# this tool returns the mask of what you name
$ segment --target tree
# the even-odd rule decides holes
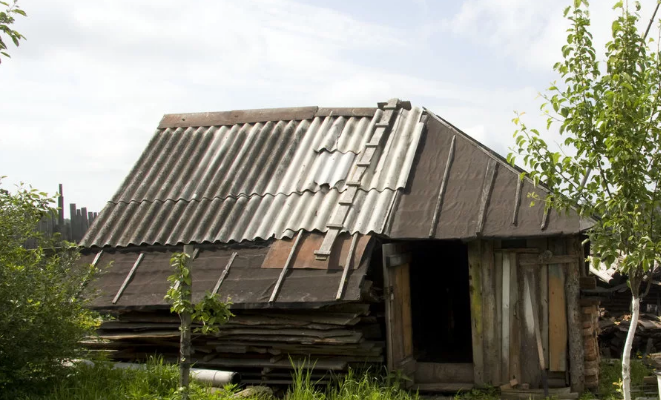
[[[565,9],[564,15],[570,22],[566,44],[562,48],[563,59],[552,67],[560,75],[561,83],[551,85],[542,96],[545,101],[542,108],[547,117],[547,130],[555,124],[563,138],[559,152],[551,150],[538,130],[526,127],[519,114],[514,119],[516,144],[508,157],[513,164],[519,156],[535,183],[544,182],[554,194],[544,199],[545,207],[566,211],[572,209],[582,216],[595,217],[596,223],[587,233],[591,248],[590,262],[612,264],[619,258],[618,269],[628,276],[632,295],[632,316],[622,358],[623,388],[625,399],[630,400],[630,355],[639,313],[640,287],[646,275],[661,258],[661,197],[658,192],[661,176],[661,127],[659,123],[661,95],[661,76],[658,41],[646,41],[635,26],[639,19],[640,3],[635,1],[633,12],[619,0],[613,7],[621,13],[612,23],[612,40],[606,44],[604,63],[599,63],[589,30],[590,18],[587,0],[574,0],[573,5]]]
[[[180,346],[179,369],[180,373],[179,390],[183,400],[187,400],[189,396],[190,368],[190,355],[191,355],[193,323],[202,324],[193,331],[204,334],[216,334],[219,330],[219,325],[225,324],[233,315],[229,308],[231,302],[225,303],[220,300],[218,295],[207,292],[197,304],[193,304],[192,293],[192,277],[191,258],[186,245],[183,253],[175,253],[171,258],[171,266],[175,269],[175,273],[168,278],[171,286],[164,299],[171,303],[171,311],[178,314],[181,322],[180,329]]]
[[[10,59],[10,56],[7,52],[7,46],[1,34],[3,33],[18,47],[21,40],[25,40],[24,36],[15,30],[11,29],[10,27],[15,21],[14,15],[20,15],[26,17],[27,15],[17,4],[18,0],[14,0],[10,3],[4,1],[0,1],[0,4],[6,7],[5,11],[0,11],[0,54]],[[0,63],[2,61],[0,57]]]
[[[81,340],[93,333],[97,325],[96,315],[85,307],[87,302],[79,296],[83,282],[87,281],[93,272],[93,267],[78,264],[78,251],[75,246],[42,236],[36,231],[37,223],[45,216],[54,211],[51,207],[52,199],[34,189],[20,186],[13,192],[0,188],[0,397],[24,389],[39,387],[68,373],[63,363],[68,360],[82,357],[86,354],[80,344]],[[37,244],[35,248],[27,248],[23,245],[29,241]]]

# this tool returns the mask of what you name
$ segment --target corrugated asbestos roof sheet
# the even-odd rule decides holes
[[[326,109],[314,107],[165,115],[148,146],[125,181],[88,231],[80,245],[92,247],[218,242],[223,243],[290,237],[298,230],[329,232],[329,244],[338,231],[381,234],[398,239],[430,238],[451,239],[526,237],[578,233],[591,225],[574,214],[545,213],[542,206],[529,207],[527,193],[536,192],[544,198],[547,189],[533,186],[531,181],[518,179],[519,171],[493,152],[439,117],[405,102],[394,99],[375,108]]]
[[[299,229],[326,231],[328,223],[340,205],[339,197],[347,188],[346,181],[355,168],[384,111],[380,109],[325,109],[310,108],[171,115],[165,116],[152,140],[125,181],[81,242],[83,246],[117,246],[237,241],[289,237]],[[423,111],[405,104],[398,109],[385,137],[379,144],[372,162],[362,176],[358,192],[344,222],[345,230],[363,233],[382,233],[394,202],[395,193],[406,186],[424,124],[421,120]]]

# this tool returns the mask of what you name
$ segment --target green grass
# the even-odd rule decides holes
[[[620,390],[622,385],[621,362],[613,363],[602,362],[600,366],[598,397],[602,399],[618,399],[622,398]],[[643,385],[643,377],[651,375],[652,369],[643,363],[641,359],[631,359],[631,383],[633,387]]]
[[[24,400],[175,400],[181,397],[177,392],[178,372],[176,365],[168,365],[157,358],[149,362],[146,370],[132,370],[112,369],[111,364],[101,362],[93,366],[80,365],[73,367],[70,375],[41,393],[25,393],[25,391],[0,394],[0,398]],[[284,397],[290,400],[417,400],[418,396],[400,388],[402,381],[401,377],[380,376],[367,372],[359,374],[350,370],[346,376],[336,379],[334,384],[320,385],[311,378],[310,371],[306,369],[296,369],[293,374],[294,382]],[[190,396],[191,400],[227,400],[240,389],[234,386],[227,386],[224,391],[211,392],[210,388],[193,382]],[[244,400],[270,400],[263,397],[253,397]]]

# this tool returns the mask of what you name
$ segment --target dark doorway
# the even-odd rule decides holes
[[[467,246],[459,241],[421,241],[411,243],[410,253],[412,257],[410,265],[411,303],[414,347],[417,360],[421,362],[452,363],[472,363],[472,345]]]

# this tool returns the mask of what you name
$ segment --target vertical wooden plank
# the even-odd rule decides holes
[[[64,204],[63,189],[63,185],[59,183],[58,202],[58,229],[62,236],[62,239],[67,239],[67,233],[65,228],[64,219]]]
[[[401,308],[402,327],[403,349],[403,360],[413,355],[412,328],[411,303],[410,288],[410,281],[409,264],[406,264],[399,267],[400,277],[398,284],[401,289],[401,301],[399,301]]]
[[[73,242],[74,241],[77,234],[76,208],[76,204],[71,202],[70,207],[70,223],[69,236],[68,240]]]
[[[538,293],[537,299],[539,306],[539,327],[542,340],[542,344],[544,352],[545,369],[549,369],[549,330],[548,326],[549,320],[549,311],[548,304],[549,300],[548,291],[548,264],[539,265],[539,277],[537,281],[537,290],[532,294],[535,295]],[[548,249],[548,241],[545,237],[540,239],[527,239],[527,247],[538,249],[542,253]]]
[[[496,308],[493,245],[491,241],[485,240],[482,243],[481,253],[482,276],[482,307],[483,327],[484,349],[484,375],[485,383],[493,385],[497,385],[500,379],[500,364],[497,352],[498,350],[498,343],[496,340]]]
[[[508,253],[502,254],[501,252],[502,272],[502,283],[501,290],[502,296],[501,313],[502,317],[501,326],[501,355],[501,372],[502,382],[508,382],[511,378],[509,369],[510,367],[510,311],[510,279],[511,275],[510,270],[510,256]]]
[[[532,389],[540,387],[541,381],[541,373],[539,356],[538,355],[535,324],[535,316],[538,315],[538,310],[532,298],[531,292],[531,288],[536,282],[535,272],[536,266],[522,267],[517,265],[519,276],[519,295],[522,319],[521,332],[521,351],[525,356],[521,358],[521,369],[522,383],[528,383]]]
[[[481,240],[475,240],[468,243],[469,279],[469,284],[471,315],[471,325],[474,377],[474,383],[477,385],[484,385],[484,375],[483,334],[482,319],[482,293],[481,264]]]
[[[494,250],[495,295],[495,308],[496,312],[495,317],[495,335],[496,357],[495,362],[499,364],[497,369],[498,375],[496,381],[499,385],[508,382],[508,380],[503,378],[503,360],[502,345],[502,323],[503,319],[502,306],[502,290],[503,284],[502,251],[498,251]],[[495,250],[496,245],[495,241],[491,241]]]
[[[516,267],[517,263],[516,253],[513,252],[509,254],[510,260],[510,334],[509,375],[510,379],[516,379],[521,383],[520,345],[521,347],[520,334],[520,318],[518,292],[518,272]]]
[[[564,264],[566,271],[565,287],[567,306],[568,333],[570,362],[570,383],[572,391],[581,393],[584,389],[585,385],[584,362],[585,358],[584,355],[585,351],[582,333],[582,322],[580,306],[580,286],[579,282],[580,274],[579,270],[580,266],[580,260],[575,262]],[[579,259],[583,259],[583,253],[578,235],[567,238],[567,253],[570,255],[577,255]]]
[[[541,266],[539,273],[539,302],[540,306],[539,329],[541,336],[542,345],[544,357],[544,369],[548,370],[549,366],[549,307],[548,284],[548,265],[546,264]]]
[[[549,325],[549,370],[553,372],[558,371],[563,372],[567,370],[567,324],[565,290],[565,277],[562,265],[556,264],[550,264],[548,267]],[[552,239],[552,250],[555,255],[562,255],[564,251],[562,244],[556,239]]]

